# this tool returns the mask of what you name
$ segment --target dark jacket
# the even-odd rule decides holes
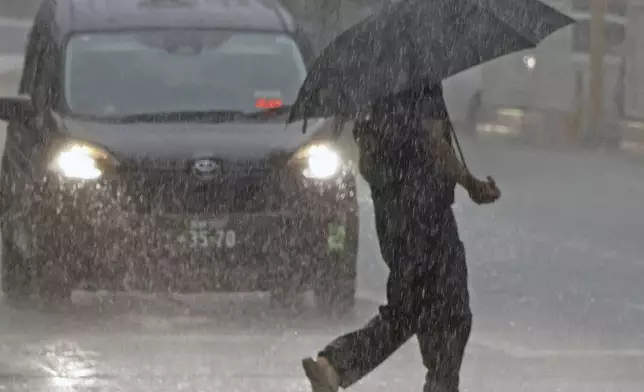
[[[400,189],[403,193],[399,196],[414,194],[424,195],[423,205],[431,205],[438,210],[448,208],[453,204],[455,184],[440,174],[436,167],[436,161],[429,147],[429,139],[427,133],[421,128],[421,118],[429,118],[447,120],[448,125],[445,130],[445,136],[451,144],[451,124],[440,84],[415,91],[407,92],[383,99],[376,103],[368,120],[358,122],[354,128],[354,136],[360,150],[360,171],[366,181],[370,184],[374,197],[386,190],[386,194],[391,195],[391,189]],[[423,192],[402,191],[409,186]],[[408,200],[413,204],[415,200]]]

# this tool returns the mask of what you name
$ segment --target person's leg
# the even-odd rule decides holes
[[[333,371],[329,380],[337,379],[337,385],[346,388],[358,381],[377,367],[413,336],[412,326],[413,322],[399,313],[397,309],[387,306],[382,306],[378,315],[372,319],[362,328],[337,338],[317,354],[323,365],[330,366]],[[305,370],[309,371],[305,363]]]
[[[467,284],[467,271],[463,246],[459,241],[446,251],[445,260],[441,262],[440,267],[434,280],[435,286],[427,289],[431,293],[428,303],[424,306],[418,321],[417,335],[424,365],[427,369],[424,392],[459,392],[460,370],[472,326],[472,316],[469,304],[469,296]]]
[[[470,335],[472,324],[472,314],[456,315],[451,321],[443,325],[439,324],[425,333],[417,334],[424,365],[427,369],[424,392],[459,392],[460,371],[467,343]]]
[[[319,353],[322,363],[332,370],[336,382],[333,388],[321,388],[313,391],[336,391],[338,386],[347,387],[356,382],[382,363],[413,335],[417,334],[424,365],[427,369],[425,392],[457,392],[459,387],[459,373],[472,325],[472,317],[469,303],[468,278],[464,247],[458,236],[455,225],[446,225],[442,237],[431,252],[420,243],[416,243],[416,249],[426,250],[422,255],[415,253],[409,247],[407,256],[419,261],[421,257],[436,259],[422,263],[409,270],[392,269],[388,280],[387,289],[388,305],[381,307],[380,314],[362,329],[340,337]],[[432,265],[431,269],[426,269],[423,265]],[[328,373],[318,373],[323,375],[328,380]],[[400,249],[403,243],[396,243]]]
[[[318,361],[309,358],[303,361],[303,367],[313,387],[313,392],[332,392],[337,390],[339,386],[346,388],[359,380],[381,364],[413,335],[414,317],[409,317],[409,310],[400,306],[408,295],[404,291],[412,286],[400,281],[403,277],[397,265],[401,259],[409,257],[409,237],[399,230],[388,216],[391,206],[386,199],[375,197],[374,202],[376,213],[376,227],[380,241],[382,257],[391,269],[387,282],[387,304],[380,307],[379,314],[367,323],[363,328],[339,337],[318,353]]]

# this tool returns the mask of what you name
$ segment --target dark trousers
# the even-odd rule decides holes
[[[459,374],[472,323],[467,282],[467,272],[464,248],[458,236],[455,218],[450,208],[432,216],[424,216],[425,210],[417,204],[411,204],[402,197],[379,197],[374,194],[374,205],[376,212],[376,224],[383,257],[390,270],[387,285],[387,304],[380,307],[379,313],[361,329],[342,336],[331,343],[318,354],[327,359],[339,374],[342,387],[346,388],[362,378],[383,362],[414,335],[418,338],[424,365],[427,369],[424,392],[457,392],[459,388]]]

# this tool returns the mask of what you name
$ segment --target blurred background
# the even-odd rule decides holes
[[[454,77],[445,83],[452,116],[459,122],[477,120],[474,128],[460,127],[477,132],[517,136],[534,143],[553,145],[576,143],[608,145],[631,150],[643,148],[644,138],[641,121],[644,116],[644,3],[636,0],[546,0],[545,2],[577,19],[580,23],[555,34],[535,50],[503,58]],[[379,2],[371,0],[354,0],[348,1],[330,0],[320,1],[284,0],[293,13],[308,22],[307,26],[318,47],[322,46],[338,31],[351,24],[378,7]]]

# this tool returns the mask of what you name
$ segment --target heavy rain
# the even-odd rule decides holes
[[[644,94],[644,6],[634,0],[113,0],[1,0],[0,5],[0,134],[3,140],[0,179],[0,391],[167,391],[334,392],[341,388],[358,391],[493,392],[639,392],[644,390]]]

